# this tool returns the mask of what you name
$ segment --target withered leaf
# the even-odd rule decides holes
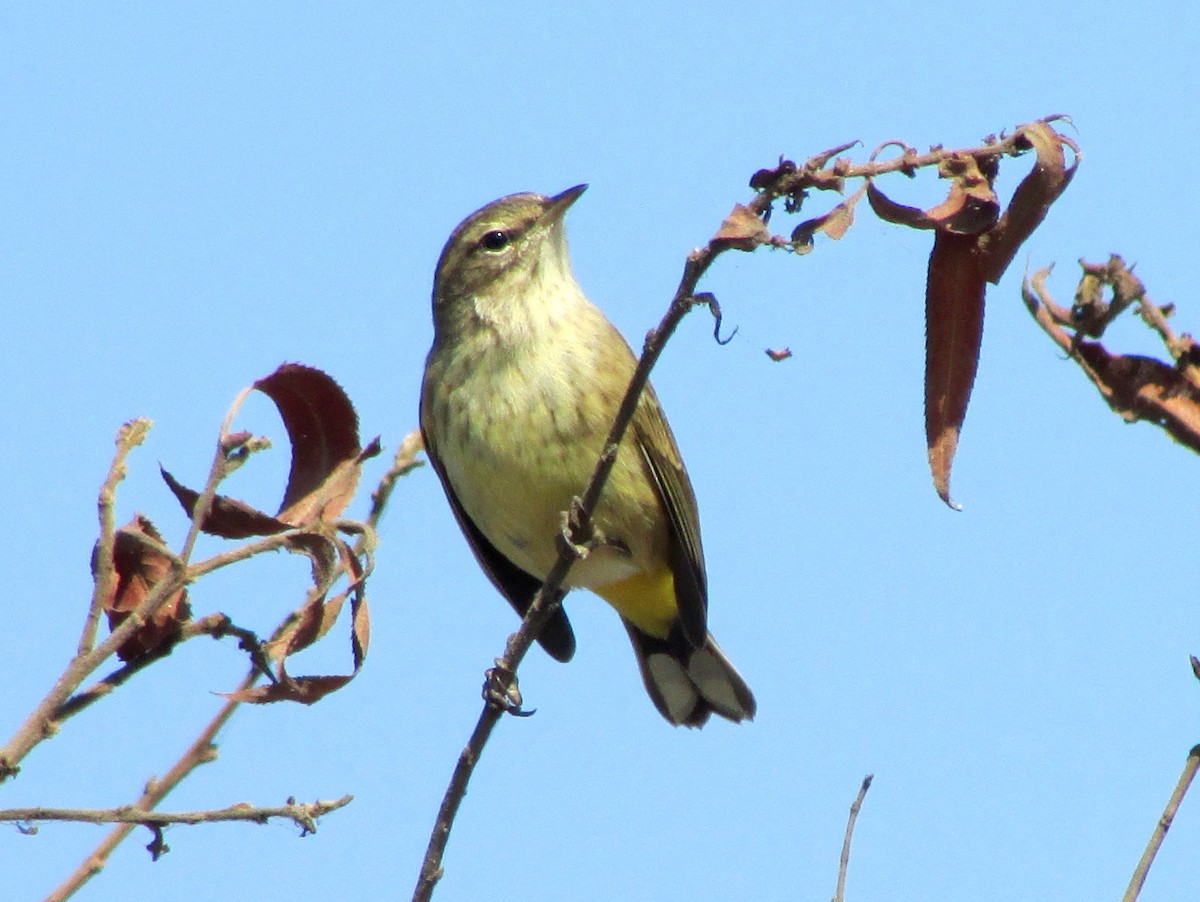
[[[1189,363],[1182,359],[1174,366],[1146,356],[1112,354],[1100,342],[1080,339],[1078,333],[1069,335],[1062,325],[1071,321],[1070,311],[1054,303],[1043,286],[1049,270],[1044,268],[1026,279],[1022,287],[1023,299],[1034,318],[1066,354],[1076,360],[1113,411],[1129,422],[1145,420],[1162,428],[1181,444],[1200,454],[1200,390],[1180,367],[1188,369]]]
[[[138,539],[142,534],[161,546],[163,539],[149,519],[140,513],[128,524],[117,530],[114,537],[113,564],[117,579],[111,596],[103,601],[110,630],[121,624],[146,598],[158,583],[170,573],[171,558]],[[177,638],[183,624],[190,620],[191,612],[185,589],[180,589],[163,602],[153,613],[146,623],[121,645],[117,652],[122,661],[128,661],[148,653],[165,651]],[[93,552],[92,571],[96,574],[98,565]]]
[[[925,409],[928,456],[936,491],[945,503],[955,509],[961,509],[951,498],[949,488],[951,468],[976,373],[982,336],[985,299],[985,282],[974,236],[938,231],[929,262],[926,297],[926,348]]]
[[[770,232],[760,217],[748,205],[736,204],[713,237],[713,243],[744,251],[752,251],[758,246],[769,242],[771,237]]]
[[[206,532],[228,538],[268,535],[338,517],[353,497],[364,460],[380,452],[378,438],[362,450],[359,444],[357,415],[347,395],[333,379],[318,369],[288,362],[268,376],[255,382],[253,386],[275,401],[293,449],[288,484],[278,512],[274,517],[238,500],[218,495],[202,526]],[[180,484],[164,470],[164,478],[190,516],[200,494]]]
[[[997,282],[1019,246],[1044,217],[1050,205],[1065,189],[1078,162],[1078,148],[1041,120],[1018,130],[1038,156],[1034,169],[1021,184],[1002,217],[992,186],[998,171],[998,160],[957,153],[945,157],[939,166],[939,174],[952,182],[946,201],[927,211],[893,202],[868,179],[867,198],[874,212],[886,221],[936,232],[930,259],[926,289],[926,431],[929,460],[935,486],[940,497],[952,508],[959,509],[949,493],[950,473],[978,365],[983,324],[986,281]],[[1075,164],[1068,170],[1064,164],[1063,144],[1076,151]]]
[[[341,462],[355,459],[360,451],[357,414],[344,390],[323,371],[296,363],[284,363],[273,373],[253,384],[274,401],[284,422],[292,447],[292,461],[288,485],[279,510],[286,510],[320,487]]]
[[[338,574],[338,550],[333,539],[314,533],[299,533],[288,537],[288,547],[291,551],[307,555],[312,563],[313,584],[304,603],[289,618],[278,632],[264,645],[264,649],[272,660],[281,662],[288,656],[309,646],[326,634],[333,624],[341,607],[340,600],[334,607],[326,602],[326,596]]]
[[[955,156],[940,166],[940,174],[951,181],[951,186],[945,201],[927,210],[898,203],[889,198],[868,179],[867,186],[868,201],[876,214],[886,221],[918,229],[942,231],[965,235],[974,235],[985,231],[995,224],[999,215],[999,205],[991,185],[991,180],[980,169],[974,158],[967,156]]]
[[[854,195],[836,206],[826,214],[805,221],[794,229],[791,238],[794,247],[802,253],[812,248],[814,234],[822,231],[832,239],[839,240],[844,236],[854,221],[854,208],[866,192],[869,185],[865,184]]]
[[[749,186],[756,190],[766,190],[773,187],[779,179],[794,174],[797,170],[796,164],[789,160],[781,159],[779,165],[773,169],[759,169],[750,179]]]
[[[893,201],[879,189],[875,185],[873,180],[868,179],[866,186],[868,203],[877,216],[887,222],[919,229],[931,229],[935,227],[923,209],[903,204]]]
[[[290,701],[310,705],[319,701],[327,695],[344,687],[351,680],[353,676],[298,676],[271,684],[252,687],[238,692],[221,694],[226,698],[235,701],[252,704],[264,704],[282,701]]]
[[[229,539],[241,539],[256,536],[274,535],[292,528],[291,524],[263,512],[243,501],[226,496],[216,495],[202,527],[207,533]],[[171,473],[160,467],[161,475],[188,515],[192,516],[201,494],[177,482]]]
[[[1155,423],[1169,433],[1175,440],[1196,452],[1200,452],[1200,394],[1178,369],[1154,358],[1138,355],[1114,355],[1100,343],[1086,340],[1077,343],[1077,352],[1088,364],[1095,376],[1095,384],[1110,407],[1127,421],[1144,420]]]
[[[307,554],[313,562],[314,584],[306,600],[264,647],[270,658],[278,663],[276,685],[255,688],[228,696],[242,702],[259,703],[289,700],[310,704],[345,685],[357,675],[363,665],[369,644],[370,618],[364,588],[365,572],[362,562],[342,538],[327,539],[323,536],[310,533],[301,533],[292,538],[288,545],[292,550]],[[311,645],[327,634],[335,623],[348,598],[351,606],[351,645],[353,669],[349,675],[290,677],[286,671],[286,661],[290,655]],[[350,585],[332,599],[325,599],[335,579],[345,571],[351,578]]]
[[[1050,207],[1070,184],[1081,159],[1081,153],[1073,141],[1057,132],[1046,121],[1038,121],[1019,128],[1037,154],[1033,168],[1016,189],[1011,202],[998,223],[980,242],[984,257],[984,272],[988,281],[997,284],[1019,249],[1045,217]],[[1070,166],[1066,166],[1064,146],[1072,148],[1074,157]]]

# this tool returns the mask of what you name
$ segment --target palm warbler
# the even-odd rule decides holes
[[[581,184],[553,197],[527,193],[504,197],[471,214],[451,234],[437,264],[433,294],[434,341],[426,362],[419,415],[426,448],[459,523],[485,573],[521,615],[556,559],[562,512],[586,486],[637,361],[627,343],[599,309],[587,300],[572,274],[563,216],[587,187]],[[572,567],[566,586],[589,588],[618,611],[632,641],[646,689],[661,714],[674,725],[701,726],[712,712],[736,722],[754,717],[754,695],[707,630],[707,585],[696,500],[677,445],[653,390],[647,386],[593,517],[599,544]],[[561,608],[538,639],[549,654],[563,662],[573,657],[576,639]]]

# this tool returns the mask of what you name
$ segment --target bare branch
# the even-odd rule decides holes
[[[109,472],[100,490],[98,501],[100,535],[96,551],[96,572],[92,599],[77,649],[77,655],[85,654],[94,647],[100,615],[106,602],[115,592],[116,576],[113,555],[115,536],[114,506],[117,485],[124,479],[127,473],[125,462],[130,452],[144,441],[152,424],[147,418],[138,418],[123,425],[118,432],[116,443],[117,447]]]
[[[253,631],[236,626],[225,614],[217,612],[184,624],[177,639],[164,647],[129,661],[91,686],[68,699],[53,715],[53,721],[58,725],[107,695],[134,675],[168,654],[179,643],[200,636],[210,636],[216,640],[229,635],[239,638],[239,646],[249,654],[253,663],[265,674],[269,673],[269,664],[262,649],[262,642]]]
[[[106,809],[74,809],[41,807],[0,810],[0,822],[14,822],[24,825],[45,821],[126,824],[147,826],[192,825],[206,823],[237,821],[265,824],[272,818],[284,818],[292,820],[302,831],[303,836],[317,831],[315,819],[349,804],[354,799],[350,794],[336,800],[301,803],[291,801],[281,806],[253,806],[246,803],[237,804],[223,809],[186,812],[168,812],[148,811],[134,806]]]
[[[37,705],[7,744],[0,751],[0,783],[18,773],[20,763],[33,747],[56,733],[58,726],[53,716],[90,674],[144,624],[148,615],[185,585],[184,573],[177,567],[173,567],[170,576],[159,583],[148,593],[145,599],[101,644],[90,651],[73,659],[48,693]]]
[[[873,780],[873,775],[867,775],[863,780],[856,798],[851,806],[844,838],[840,859],[837,886],[833,902],[844,902],[845,884],[849,861],[852,837],[857,818],[866,794]]]
[[[75,656],[51,689],[30,714],[7,745],[0,749],[0,783],[17,773],[21,762],[31,749],[57,731],[54,715],[90,674],[112,655],[153,615],[156,610],[191,580],[208,571],[259,552],[257,546],[267,543],[255,543],[209,560],[196,568],[189,569],[186,565],[203,520],[211,506],[219,483],[233,468],[226,454],[228,426],[245,397],[244,391],[234,403],[225,420],[208,481],[193,511],[192,525],[182,553],[178,557],[167,552],[170,562],[170,574],[157,583],[142,602],[112,631],[104,642],[86,652]],[[112,579],[111,575],[102,578],[97,584]]]
[[[1164,811],[1157,824],[1145,851],[1132,876],[1126,892],[1122,898],[1122,902],[1135,902],[1139,895],[1151,865],[1172,823],[1178,809],[1200,766],[1200,744],[1191,749],[1181,775]]]
[[[842,191],[846,179],[875,177],[896,172],[912,175],[917,169],[935,167],[954,160],[969,157],[982,164],[1003,157],[1023,154],[1030,149],[1029,137],[1019,128],[1011,135],[970,148],[957,149],[933,148],[928,153],[920,154],[900,141],[887,141],[872,153],[870,162],[853,166],[847,159],[838,159],[829,165],[836,155],[852,147],[851,143],[815,155],[803,165],[784,164],[773,170],[761,170],[751,179],[751,186],[777,197],[797,197],[809,189]],[[873,159],[889,146],[902,148],[901,155],[878,163]],[[1065,116],[1048,116],[1039,121],[1047,123],[1065,120]],[[1078,155],[1078,147],[1065,136],[1059,136]]]
[[[141,797],[130,807],[147,811],[151,810],[197,767],[216,759],[218,752],[213,740],[241,703],[230,700],[223,705],[217,714],[161,780],[152,781],[147,786]],[[84,860],[69,877],[47,897],[46,902],[63,902],[103,868],[112,852],[133,830],[137,823],[124,823],[112,831]],[[248,689],[256,683],[259,675],[256,670],[251,670],[242,681],[238,691]]]

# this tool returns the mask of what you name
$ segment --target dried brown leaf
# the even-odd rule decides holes
[[[114,629],[126,619],[171,571],[171,558],[135,537],[140,534],[160,545],[164,544],[161,536],[148,518],[139,514],[128,524],[117,530],[114,537],[113,564],[117,577],[113,593],[103,604],[110,629]],[[163,651],[177,639],[182,625],[190,619],[191,613],[186,591],[182,588],[163,602],[149,618],[117,651],[121,660],[128,661],[153,651]],[[92,567],[94,574],[98,566],[94,551]]]
[[[961,509],[950,497],[949,484],[953,461],[977,369],[984,317],[985,285],[975,236],[938,231],[929,262],[926,297],[926,356],[925,401],[926,431],[929,461],[936,490],[945,503],[955,509]]]
[[[327,618],[327,593],[340,572],[338,568],[338,550],[333,540],[317,533],[298,533],[288,537],[288,550],[306,555],[311,561],[313,583],[304,602],[264,646],[264,650],[272,660],[282,663],[288,656],[311,645],[326,633],[336,618],[336,611],[332,619]]]
[[[802,253],[811,248],[815,233],[822,232],[834,240],[840,240],[846,233],[854,221],[854,208],[867,191],[868,185],[864,184],[856,193],[825,214],[803,222],[792,231],[791,240],[794,247]]]
[[[1019,129],[1036,152],[1036,160],[1032,170],[1022,181],[1000,220],[980,244],[984,258],[983,267],[986,280],[997,284],[1020,247],[1047,215],[1049,208],[1068,186],[1082,158],[1078,148],[1072,141],[1055,130],[1045,121],[1040,120]],[[1070,167],[1066,165],[1064,147],[1071,147],[1074,157]]]
[[[369,609],[365,596],[359,588],[352,599],[352,650],[355,674],[360,669],[369,649],[370,635],[370,620]]]
[[[770,232],[760,217],[748,205],[736,204],[731,212],[725,219],[712,239],[712,243],[743,251],[752,251],[761,244],[768,243],[771,238]]]
[[[297,702],[308,705],[316,703],[329,694],[342,688],[351,681],[352,676],[299,676],[267,685],[259,686],[232,693],[222,693],[223,697],[239,702],[253,704],[264,704],[285,701]]]
[[[359,672],[365,659],[369,642],[370,618],[364,590],[365,572],[359,558],[342,538],[329,539],[312,533],[299,533],[288,543],[292,550],[307,554],[313,562],[314,584],[306,600],[264,647],[270,658],[278,663],[278,686],[258,688],[238,700],[254,703],[289,700],[311,703],[346,684]],[[286,672],[287,657],[307,647],[329,634],[348,598],[351,605],[351,643],[353,669],[350,675],[292,678]],[[352,580],[341,593],[326,601],[326,596],[334,580],[345,571]]]
[[[214,496],[212,505],[201,528],[207,533],[229,539],[240,539],[258,536],[274,535],[292,528],[292,524],[270,515],[243,501],[225,496]],[[181,504],[188,516],[192,516],[200,494],[178,482],[171,473],[160,467],[162,477]]]
[[[1110,407],[1126,421],[1146,420],[1160,426],[1178,442],[1196,452],[1200,452],[1200,393],[1178,369],[1156,359],[1139,355],[1113,355],[1100,342],[1079,341],[1076,347],[1078,355],[1086,361],[1097,387]]]
[[[894,224],[903,225],[918,229],[933,229],[935,226],[923,209],[903,204],[893,201],[879,189],[875,185],[873,180],[868,179],[866,187],[868,203],[879,218]]]
[[[363,461],[379,453],[378,439],[373,440],[365,450],[359,447],[357,415],[347,395],[335,381],[322,371],[290,362],[252,385],[274,401],[286,428],[293,451],[288,483],[278,514],[271,516],[241,501],[217,495],[202,527],[207,532],[231,539],[274,534],[338,517],[349,503],[357,487]],[[200,493],[181,485],[164,470],[162,475],[190,516]],[[226,438],[245,443],[248,433],[238,433]]]
[[[975,158],[968,156],[956,156],[944,162],[939,170],[941,176],[951,180],[951,186],[945,201],[927,210],[898,203],[888,197],[869,180],[867,184],[867,199],[877,216],[886,221],[918,229],[942,231],[965,235],[974,235],[987,230],[995,224],[999,215],[999,205],[991,185],[991,179],[981,171]]]
[[[976,235],[989,229],[995,225],[1000,215],[999,203],[992,188],[993,171],[988,176],[981,170],[977,160],[970,156],[954,156],[943,162],[939,168],[940,176],[951,180],[951,188],[946,201],[926,212],[937,229],[963,235]]]
[[[779,165],[773,169],[760,169],[751,177],[749,185],[752,189],[761,190],[773,189],[776,182],[785,177],[792,175],[798,170],[794,162],[781,158]]]

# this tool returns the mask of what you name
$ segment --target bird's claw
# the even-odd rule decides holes
[[[482,694],[485,701],[488,705],[515,716],[524,717],[531,716],[536,709],[525,710],[515,673],[497,659],[496,666],[486,671]]]
[[[604,534],[584,517],[581,498],[573,497],[569,510],[562,512],[559,539],[562,545],[571,551],[576,559],[583,560],[595,549],[608,544]]]

